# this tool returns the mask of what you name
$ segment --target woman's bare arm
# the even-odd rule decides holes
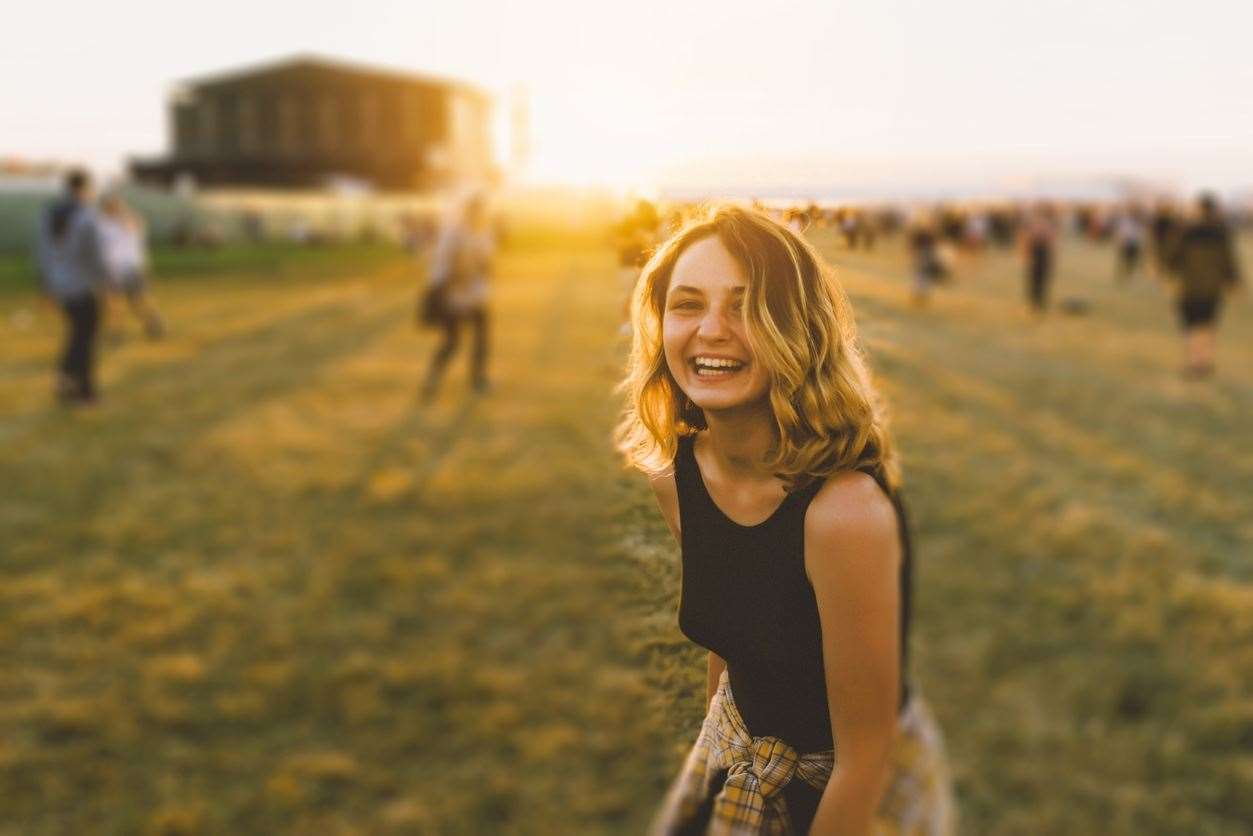
[[[819,612],[830,719],[837,750],[836,767],[820,801],[810,832],[823,835],[862,836],[868,833],[887,780],[891,748],[896,735],[900,669],[899,608],[899,569],[901,554],[894,506],[868,475],[847,473],[823,488],[806,517],[805,566],[815,593]]]
[[[681,526],[678,501],[677,486],[673,472],[650,476],[649,480],[661,512],[676,541],[681,544]]]

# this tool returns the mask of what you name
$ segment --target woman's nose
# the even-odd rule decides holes
[[[725,312],[715,307],[710,306],[705,312],[699,324],[698,335],[708,339],[725,338],[729,333]]]

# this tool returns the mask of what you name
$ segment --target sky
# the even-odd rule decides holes
[[[536,181],[639,187],[930,187],[1121,177],[1186,187],[1253,188],[1253,65],[1245,42],[1253,28],[1253,4],[1214,0],[1113,2],[951,0],[941,3],[909,0],[706,2],[702,0],[620,3],[460,0],[443,4],[362,0],[352,3],[223,0],[194,5],[119,0],[103,5],[15,2],[5,9],[6,47],[0,51],[0,156],[81,161],[103,170],[117,169],[132,155],[159,155],[167,148],[165,102],[173,81],[306,52],[389,68],[463,78],[496,93],[503,110],[517,90],[524,90],[531,122],[529,178]]]

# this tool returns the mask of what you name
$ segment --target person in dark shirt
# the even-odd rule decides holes
[[[36,248],[42,291],[60,307],[65,316],[65,342],[58,364],[57,395],[64,404],[72,406],[90,405],[96,401],[94,374],[97,334],[100,317],[101,295],[108,281],[108,274],[96,211],[93,206],[92,184],[89,175],[81,170],[72,170],[66,178],[64,195],[46,207],[40,219]]]
[[[906,669],[911,555],[892,440],[860,346],[850,305],[833,272],[804,238],[760,213],[728,205],[682,227],[648,262],[637,284],[632,306],[633,344],[624,390],[631,394],[615,440],[629,465],[648,473],[665,521],[680,543],[683,566],[679,627],[708,652],[706,723],[653,825],[652,833],[744,832],[951,833],[953,807],[940,730]],[[789,774],[745,753],[768,751],[803,765]],[[726,732],[738,739],[731,748],[720,744]]]
[[[1241,287],[1242,281],[1230,232],[1220,213],[1217,199],[1207,192],[1198,199],[1198,217],[1181,230],[1171,250],[1170,266],[1175,292],[1176,307],[1185,337],[1185,376],[1195,378],[1211,376],[1215,369],[1216,337],[1217,325],[1225,296]]]
[[[1038,317],[1043,315],[1047,307],[1049,287],[1051,283],[1057,232],[1057,225],[1052,207],[1046,203],[1041,203],[1031,213],[1022,227],[1021,238],[1021,249],[1025,264],[1027,297],[1031,312]]]
[[[1165,280],[1169,272],[1170,250],[1178,231],[1178,222],[1174,208],[1168,201],[1162,200],[1155,206],[1150,226],[1150,235],[1152,247],[1153,269],[1157,279]]]
[[[939,242],[933,220],[928,216],[922,216],[912,225],[909,236],[909,245],[914,267],[912,300],[914,304],[921,307],[929,303],[932,287],[944,277],[945,268],[939,252]]]

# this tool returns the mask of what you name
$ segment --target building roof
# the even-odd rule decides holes
[[[198,87],[221,84],[293,69],[313,68],[334,71],[340,73],[410,83],[422,83],[453,88],[484,98],[491,98],[484,89],[464,81],[423,73],[417,73],[364,64],[307,53],[302,53],[238,68],[178,80],[177,87]]]

